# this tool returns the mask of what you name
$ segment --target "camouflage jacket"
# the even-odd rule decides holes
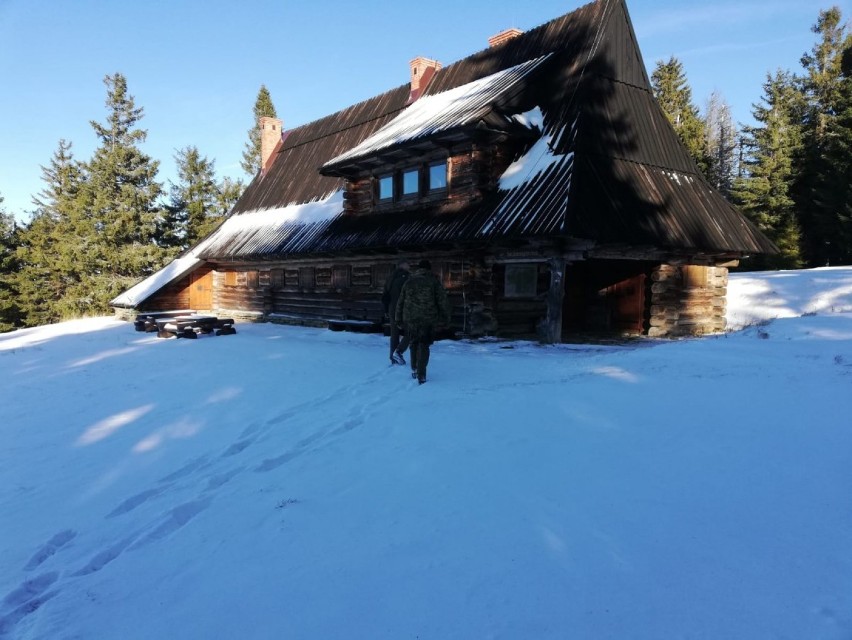
[[[446,292],[438,279],[431,271],[424,269],[417,269],[406,281],[402,288],[396,309],[396,322],[401,322],[407,325],[411,324],[424,325],[450,324],[450,308],[447,298]]]

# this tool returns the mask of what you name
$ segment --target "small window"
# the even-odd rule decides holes
[[[378,177],[377,195],[379,200],[391,200],[393,197],[393,175],[386,175]]]
[[[332,271],[332,287],[336,289],[348,289],[351,285],[351,272],[349,266],[335,266]]]
[[[419,171],[416,169],[412,169],[402,172],[402,196],[408,196],[417,195],[419,192]]]
[[[246,272],[246,286],[251,289],[257,289],[259,283],[258,272],[253,270]]]
[[[224,282],[225,286],[233,287],[237,285],[237,275],[235,271],[229,271],[224,273],[224,277],[225,275]]]
[[[313,289],[315,286],[315,272],[313,267],[304,267],[299,269],[299,286],[303,289]]]
[[[537,294],[538,265],[507,265],[505,271],[505,296],[518,298],[521,297],[533,297]]]
[[[431,164],[428,172],[429,190],[447,189],[447,161],[442,161],[439,163]]]

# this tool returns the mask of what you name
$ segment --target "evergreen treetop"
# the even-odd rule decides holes
[[[171,184],[170,195],[171,201],[168,207],[168,230],[162,234],[161,243],[165,246],[174,246],[184,249],[194,244],[215,227],[221,214],[218,205],[219,191],[215,179],[214,162],[201,155],[196,147],[189,146],[178,151],[175,157],[178,170],[178,181]]]
[[[704,123],[700,117],[698,109],[692,102],[692,92],[687,80],[682,63],[672,55],[667,62],[658,61],[651,77],[653,93],[666,116],[701,171],[708,176],[710,164],[706,149],[706,139]]]
[[[791,192],[795,174],[795,159],[801,150],[802,138],[800,121],[801,98],[791,74],[778,70],[774,75],[768,75],[764,85],[764,94],[760,103],[753,105],[752,115],[759,125],[745,127],[743,141],[745,156],[743,161],[745,174],[735,182],[733,197],[742,210],[780,249],[780,255],[763,257],[753,261],[754,267],[799,268],[802,263],[799,247],[801,239],[795,204]]]
[[[253,109],[254,122],[248,133],[249,139],[246,143],[241,166],[251,178],[261,169],[261,137],[259,123],[260,117],[271,117],[276,118],[277,114],[269,92],[265,85],[261,85]]]

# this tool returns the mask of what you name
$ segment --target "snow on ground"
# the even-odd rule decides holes
[[[442,342],[435,345],[427,384],[419,388],[401,367],[388,367],[383,337],[272,325],[239,325],[238,335],[163,341],[111,319],[84,320],[0,335],[0,373],[4,380],[0,428],[0,637],[17,639],[248,638],[518,638],[780,638],[839,639],[852,637],[852,436],[849,416],[852,411],[852,268],[731,276],[730,317],[746,330],[708,338],[676,341],[640,340],[621,346],[538,345],[524,342]]]

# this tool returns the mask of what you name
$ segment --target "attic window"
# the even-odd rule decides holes
[[[389,174],[375,175],[375,198],[377,203],[385,204],[385,203],[404,200],[409,202],[436,195],[436,192],[446,191],[448,187],[448,162],[446,158],[432,163],[406,167]]]
[[[383,176],[379,176],[377,180],[377,198],[381,201],[392,200],[394,195],[393,182],[393,175],[385,175]]]
[[[415,196],[419,193],[419,172],[417,168],[407,170],[402,173],[402,197]]]
[[[430,191],[447,188],[447,160],[440,161],[441,162],[430,164],[428,168],[428,188]]]

